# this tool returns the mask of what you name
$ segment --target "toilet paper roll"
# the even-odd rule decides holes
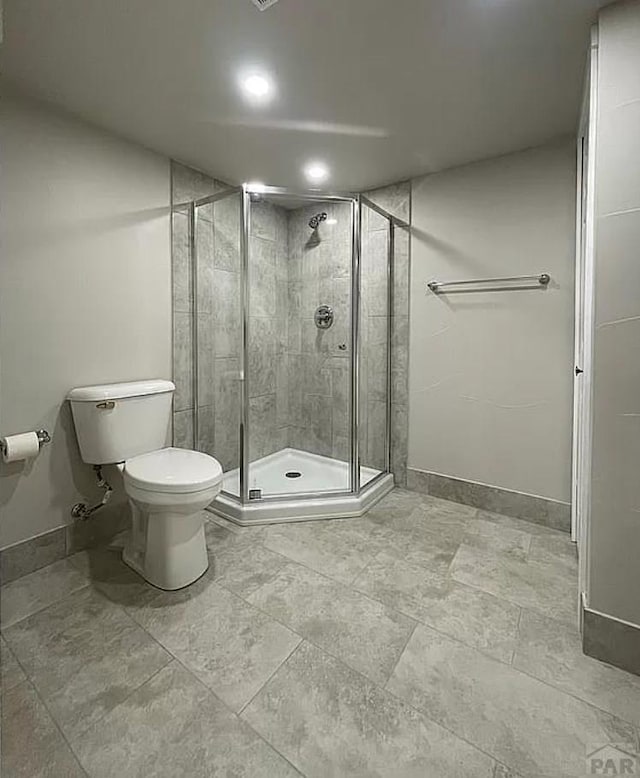
[[[27,432],[8,436],[2,439],[2,454],[5,462],[13,462],[35,457],[38,453],[40,448],[37,433],[34,431]]]

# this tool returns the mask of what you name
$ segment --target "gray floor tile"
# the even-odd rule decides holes
[[[405,778],[436,776],[440,778],[492,778],[494,761],[465,743],[316,647],[305,642],[280,669],[241,716],[308,778],[348,777],[352,778],[401,776]]]
[[[283,567],[288,563],[288,559],[264,547],[251,536],[235,534],[213,522],[207,522],[205,526],[206,538],[213,578],[222,586],[245,598],[269,580]]]
[[[542,526],[397,488],[360,519],[243,528],[206,512],[210,568],[200,580],[180,592],[159,592],[121,562],[121,539],[107,547],[85,551],[4,586],[1,591],[6,644],[1,642],[3,698],[15,725],[3,732],[8,776],[82,775],[59,730],[67,733],[91,776],[287,776],[297,774],[288,762],[227,709],[242,710],[257,730],[308,776],[474,776],[512,778],[584,774],[585,748],[637,737],[639,679],[581,655],[577,629],[577,571],[575,549],[568,535]],[[516,670],[508,665],[516,646]]]
[[[133,616],[144,628],[184,664],[233,710],[238,711],[250,700],[299,643],[300,637],[211,580],[202,579],[189,589],[162,593],[147,606],[136,611]]]
[[[85,588],[4,631],[6,640],[47,705],[52,715],[67,737],[74,739],[170,661],[170,656],[121,609],[90,588]]]
[[[499,763],[497,763],[494,769],[494,774],[493,778],[521,778],[515,771]]]
[[[92,778],[206,778],[210,776],[234,776],[250,778],[289,778],[298,775],[294,769],[238,718],[229,712],[219,700],[176,662],[166,667],[86,733],[76,748],[80,761]]]
[[[358,577],[352,586],[358,590],[408,615],[491,655],[507,663],[511,662],[516,643],[520,607],[497,597],[459,583],[446,576],[407,562],[382,552]]]
[[[577,577],[578,571],[578,564],[576,544],[572,542],[569,535],[565,533],[553,533],[555,534],[536,535],[532,540],[528,555],[529,559],[537,561],[544,561],[562,566]]]
[[[138,608],[157,596],[160,590],[148,583],[137,573],[122,561],[122,542],[114,545],[81,551],[69,557],[69,562],[89,579],[91,586],[102,593],[111,601],[126,608]]]
[[[26,680],[5,693],[2,698],[2,750],[1,771],[3,778],[80,778],[85,775],[72,752],[30,683]]]
[[[525,776],[584,776],[585,758],[590,748],[609,743],[635,743],[635,733],[630,725],[468,647],[447,638],[420,624],[416,629],[387,686],[389,690],[450,730]]]
[[[343,583],[350,583],[355,577],[384,546],[383,540],[359,529],[350,528],[348,519],[338,521],[318,521],[273,525],[269,527],[263,543],[266,547],[312,569]]]
[[[447,530],[432,530],[430,524],[423,520],[421,516],[414,514],[408,517],[396,520],[392,524],[387,542],[384,547],[384,551],[401,559],[423,567],[434,573],[446,574],[456,553],[463,535],[457,525],[453,523],[448,526]]]
[[[415,625],[413,620],[338,583],[300,565],[290,564],[249,598],[251,602],[315,644],[320,646],[352,667],[378,683],[385,683],[398,660]]]
[[[577,623],[578,603],[576,577],[562,566],[549,561],[545,562],[533,560],[521,561],[503,553],[497,553],[462,544],[458,550],[450,568],[452,578],[460,582],[483,590],[489,593],[518,605],[547,613],[555,617],[573,624]]]
[[[640,727],[640,677],[611,666],[583,654],[579,629],[566,624],[526,610],[522,614],[514,666],[554,686],[634,724]]]
[[[13,688],[23,681],[26,677],[16,658],[4,639],[0,636],[0,691],[3,693]]]
[[[388,494],[367,512],[367,517],[372,521],[378,521],[385,522],[390,520],[409,516],[417,509],[421,509],[429,506],[429,498],[419,493],[403,489],[396,488]]]
[[[502,526],[481,518],[477,518],[469,522],[462,542],[490,551],[503,553],[521,560],[526,559],[532,542],[532,536],[527,532],[507,526]]]
[[[79,589],[88,585],[88,579],[65,560],[59,561],[3,586],[0,590],[1,605],[0,620],[1,627],[5,628],[54,603]]]
[[[444,540],[459,542],[471,520],[475,518],[477,511],[466,506],[400,489],[395,489],[365,515],[368,519],[394,530],[405,531],[409,529],[416,531],[421,528],[438,534]]]

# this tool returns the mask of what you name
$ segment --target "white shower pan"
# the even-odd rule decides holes
[[[361,467],[361,486],[359,494],[349,494],[349,466],[347,462],[291,448],[286,448],[255,461],[249,467],[249,494],[253,498],[243,505],[238,499],[240,488],[238,467],[224,476],[223,490],[208,508],[211,512],[242,525],[360,516],[394,487],[393,475],[371,468]]]

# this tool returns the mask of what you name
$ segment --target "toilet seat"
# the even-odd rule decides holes
[[[125,462],[123,474],[125,484],[146,492],[173,494],[186,494],[206,491],[221,483],[223,475],[222,467],[216,459],[204,453],[172,447],[168,447],[134,457]]]

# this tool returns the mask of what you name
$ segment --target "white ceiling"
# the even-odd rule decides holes
[[[358,190],[531,146],[575,129],[589,29],[603,0],[282,0],[262,13],[248,0],[4,0],[5,36],[0,62],[5,77],[33,96],[53,102],[93,122],[232,183],[258,179],[268,184],[303,187],[302,166],[310,159],[323,159],[332,169],[327,189]],[[257,65],[271,72],[277,84],[277,99],[266,108],[247,108],[237,90],[238,70]]]

